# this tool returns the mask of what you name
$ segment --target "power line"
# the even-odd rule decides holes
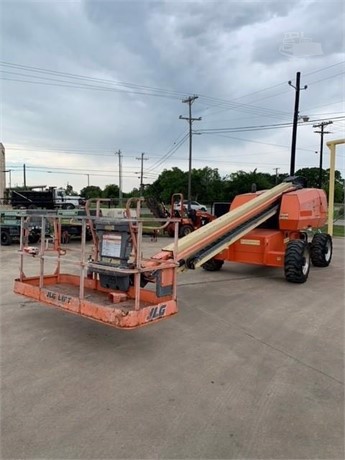
[[[304,75],[307,76],[317,73],[318,73],[322,71],[327,70],[330,68],[332,68],[340,65],[344,65],[345,63],[345,61],[340,61],[340,62],[330,65],[327,66],[307,73]]]
[[[100,91],[105,91],[138,94],[157,97],[165,97],[173,99],[179,98],[181,94],[185,93],[157,88],[148,86],[97,78],[40,68],[27,66],[0,61],[0,65],[7,66],[11,68],[24,70],[28,72],[35,72],[46,73],[50,75],[62,76],[66,78],[78,80],[76,82],[33,75],[23,74],[16,72],[3,71],[3,72],[22,76],[30,78],[36,78],[49,81],[34,81],[17,79],[3,78],[3,80],[20,82],[34,84],[41,84],[51,86],[57,86],[81,89],[88,89]],[[270,118],[285,115],[288,113],[247,104],[238,104],[235,100],[230,101],[225,99],[211,97],[204,95],[199,96],[206,101],[208,105],[215,107],[223,107],[222,111],[229,110],[241,111],[250,114],[254,114]],[[92,85],[83,82],[85,81],[106,84],[116,85],[122,87],[122,89],[106,86]],[[341,73],[312,82],[315,84],[319,82],[342,74]],[[279,83],[263,90],[259,90],[253,93],[253,94],[282,85]],[[314,73],[342,64],[338,63],[313,72]],[[267,97],[274,97],[277,95],[265,96]]]
[[[131,92],[134,88],[137,95],[139,90],[140,90],[139,94],[143,94],[143,90],[147,95],[163,95],[171,97],[178,98],[186,94],[186,93],[148,86],[135,84],[131,83],[91,77],[83,75],[57,71],[42,68],[23,65],[4,61],[0,61],[0,65],[29,72],[39,73],[62,77],[74,80],[82,81],[87,81],[95,83],[109,84],[131,89]],[[59,80],[50,78],[15,72],[3,71],[5,73],[31,78],[35,78],[62,83],[67,83],[67,85],[60,85],[63,86],[67,86],[74,82],[67,80]],[[103,86],[88,85],[84,83],[80,83],[77,87],[74,83],[72,87],[102,90],[113,90],[115,89]],[[223,103],[231,103],[233,108],[235,106],[240,106],[243,104],[233,103],[225,100],[213,98],[209,98],[203,95],[202,97],[219,102],[219,101],[223,101]],[[261,109],[256,107],[251,107],[245,104],[247,106],[245,111]],[[36,82],[19,80],[17,79],[10,79],[13,81],[18,81],[30,83],[38,83]],[[265,111],[269,110],[272,113],[272,109],[264,109]],[[124,90],[115,90],[117,91],[124,92]]]
[[[313,85],[324,81],[329,79],[334,78],[338,76],[343,75],[345,74],[345,70],[344,72],[341,72],[337,74],[326,77],[315,81],[310,82],[310,85]]]
[[[73,88],[80,89],[87,89],[101,91],[109,92],[126,93],[137,94],[151,96],[156,97],[160,97],[174,99],[180,99],[177,97],[169,96],[169,95],[149,93],[147,92],[122,90],[114,88],[103,87],[99,86],[85,85],[86,84],[80,85],[66,84],[52,83],[32,81],[27,80],[23,80],[11,78],[1,78],[1,80],[8,81],[15,81],[25,83],[34,84],[38,84],[48,86],[53,86]]]
[[[290,149],[291,147],[292,146],[264,142],[251,139],[246,139],[232,136],[228,136],[223,134],[213,133],[204,133],[202,134],[211,135],[215,135],[215,136],[227,138],[235,140],[240,140],[240,141],[252,143],[266,145],[277,147],[281,147],[286,149]],[[315,150],[316,149],[311,149],[303,148],[299,147],[299,150],[304,151],[310,152],[314,152]]]
[[[176,143],[165,155],[152,166],[148,169],[148,171],[152,171],[156,169],[168,160],[181,146],[185,143],[188,138],[188,133],[186,133],[181,140]]]
[[[281,82],[262,89],[238,97],[231,100],[232,102],[260,93],[271,90],[277,88],[281,86],[285,86],[286,82]],[[321,68],[311,72],[306,73],[305,76],[308,76],[337,66],[345,64],[345,61],[340,61],[340,62]],[[266,98],[275,97],[282,94],[288,93],[290,91],[285,91],[272,95],[267,96],[255,101],[257,102]]]
[[[59,76],[72,79],[80,80],[84,80],[94,82],[110,84],[119,86],[123,87],[150,91],[163,93],[173,95],[180,97],[186,94],[186,93],[143,85],[140,85],[129,82],[119,81],[108,79],[99,78],[91,77],[85,75],[63,72],[53,70],[39,67],[35,67],[19,64],[12,63],[4,61],[0,61],[0,65],[17,69],[26,70],[24,71],[39,73],[45,73],[51,75]]]
[[[196,132],[206,133],[207,132],[240,132],[255,131],[259,131],[269,129],[276,129],[281,128],[290,127],[294,124],[290,122],[280,123],[264,125],[253,125],[237,127],[217,128],[208,128],[200,129]],[[321,120],[316,119],[314,120],[309,120],[302,123],[304,125],[310,125]],[[345,119],[345,114],[344,116],[335,117],[332,119]]]
[[[173,94],[177,96],[182,96],[188,94],[188,92],[175,91],[146,85],[141,85],[130,82],[92,77],[80,74],[71,73],[58,71],[41,67],[29,66],[12,62],[0,60],[0,65],[4,66],[38,73],[45,73],[53,75],[57,75],[70,78],[112,84],[132,88],[137,88]],[[273,89],[277,87],[285,85],[286,83],[282,82],[277,84],[240,96],[232,100],[233,101],[254,95],[258,93]],[[307,76],[324,71],[337,66],[345,64],[345,60],[340,62],[320,68],[305,74]]]
[[[23,75],[29,78],[37,78],[46,81],[33,81],[25,79],[1,77],[1,80],[40,85],[61,87],[79,89],[93,90],[106,92],[125,93],[136,94],[155,97],[160,97],[174,99],[180,99],[176,96],[162,93],[157,93],[146,91],[120,89],[103,86],[92,85],[84,83],[72,82],[64,80],[59,80],[46,77],[40,77],[28,75]],[[229,101],[218,99],[218,103],[215,98],[209,98],[206,96],[199,96],[208,99],[214,99],[215,102],[207,102],[215,107],[225,107],[232,110],[244,112],[244,113],[255,114],[271,118],[285,113],[262,107],[258,107],[246,104],[232,103]],[[12,72],[1,71],[8,73]]]

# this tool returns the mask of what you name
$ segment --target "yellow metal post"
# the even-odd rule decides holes
[[[330,150],[330,162],[329,185],[328,208],[328,232],[332,237],[333,233],[333,224],[334,204],[334,200],[335,178],[335,165],[336,145],[343,144],[345,143],[345,139],[337,139],[339,140],[334,140],[327,142],[327,145]]]

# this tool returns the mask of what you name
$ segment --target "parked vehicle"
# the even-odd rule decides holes
[[[66,209],[72,209],[83,206],[85,205],[85,201],[82,197],[67,195],[64,189],[60,188],[51,187],[45,190],[35,190],[31,189],[21,190],[11,190],[10,203],[14,209],[22,208],[29,209],[41,208],[46,209],[53,209],[57,208]]]
[[[188,212],[188,200],[184,200],[182,194],[178,193],[172,196],[171,207],[169,215],[173,218],[180,218],[179,227],[179,238],[183,237],[205,225],[215,219],[215,217],[206,211],[206,207],[195,201],[191,201],[191,208]],[[170,223],[167,227],[166,230],[169,236],[174,237],[174,223]]]
[[[179,219],[179,237],[183,237],[203,226],[215,219],[215,216],[207,212],[200,209],[192,209],[188,212],[188,200],[184,200],[181,193],[172,194],[170,210],[166,208],[163,203],[158,202],[154,197],[147,197],[145,201],[147,206],[156,218],[170,218]],[[174,222],[170,222],[165,228],[164,232],[167,232],[169,236],[174,237],[175,227]],[[207,209],[204,205],[200,205],[196,200],[191,202],[197,204],[193,206],[199,206],[203,209]]]
[[[201,204],[196,201],[191,201],[190,204],[190,209],[198,211],[207,211],[207,207],[205,205]],[[175,202],[174,207],[174,209],[178,210],[181,209],[181,201],[177,202]],[[188,200],[183,200],[183,207],[187,209],[185,210],[188,210]]]
[[[77,209],[61,210],[63,209],[49,211],[34,209],[29,209],[25,210],[0,210],[0,223],[1,245],[5,246],[10,245],[15,242],[19,242],[20,238],[20,233],[21,219],[24,218],[29,244],[35,244],[41,239],[41,232],[42,216],[45,215],[45,232],[47,237],[53,235],[53,228],[51,224],[53,218],[57,217],[61,226],[61,243],[69,243],[73,238],[82,238],[82,218],[87,216],[85,209]],[[89,222],[86,226],[86,242],[92,239]],[[91,210],[91,216],[96,216],[96,210]]]
[[[86,213],[85,209],[71,209],[67,210],[57,210],[57,216],[60,217],[61,229],[61,233],[62,243],[69,243],[71,239],[76,238],[82,238],[82,222],[81,217],[86,217]],[[92,237],[89,224],[87,224],[86,229],[86,241],[91,241]],[[93,209],[89,211],[91,216],[95,216],[97,211]]]
[[[1,245],[6,246],[10,245],[14,242],[19,242],[20,238],[21,218],[24,217],[23,211],[10,211],[0,211],[0,225]],[[34,244],[38,242],[41,236],[41,218],[36,216],[31,216],[25,215],[26,224],[26,230],[29,244]],[[49,226],[47,223],[46,227],[46,231],[49,231]]]

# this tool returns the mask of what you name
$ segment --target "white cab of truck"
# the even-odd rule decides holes
[[[74,195],[67,195],[64,189],[60,188],[54,190],[55,198],[55,205],[59,207],[67,209],[71,209],[82,206],[85,204],[85,200],[80,196]]]

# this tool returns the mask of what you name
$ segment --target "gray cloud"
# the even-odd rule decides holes
[[[113,91],[66,87],[66,77],[2,67],[3,71],[16,73],[21,75],[2,73],[3,78],[32,81],[36,83],[4,80],[2,106],[2,142],[8,146],[14,145],[25,150],[8,150],[9,164],[19,164],[24,160],[52,167],[59,162],[71,167],[109,169],[109,157],[104,156],[122,147],[124,154],[124,165],[130,176],[126,182],[126,191],[138,183],[135,173],[139,165],[135,157],[145,150],[151,158],[145,165],[149,169],[160,159],[187,128],[187,123],[178,119],[179,114],[187,115],[187,105],[180,102],[184,95],[197,93],[208,97],[200,97],[193,106],[193,113],[204,118],[194,126],[200,128],[274,123],[292,120],[293,92],[284,82],[293,78],[297,70],[302,71],[302,78],[310,72],[344,60],[343,33],[340,18],[343,11],[340,3],[295,1],[291,2],[149,2],[90,1],[78,2],[7,2],[2,4],[2,60],[24,65],[138,85],[120,93],[127,87],[106,83]],[[219,167],[222,172],[255,167],[258,158],[264,158],[261,168],[268,170],[275,165],[278,152],[285,160],[286,170],[289,163],[289,151],[271,147],[224,137],[203,135],[194,138],[195,166]],[[290,60],[278,51],[284,32],[301,31],[321,43],[324,55],[309,59]],[[331,84],[313,83],[301,98],[301,110],[342,100],[341,79],[335,78]],[[237,134],[247,140],[290,145],[291,130]],[[231,100],[277,84],[284,83],[281,87],[237,100],[260,107],[262,111],[245,107],[235,111],[211,98]],[[157,175],[162,168],[174,165],[187,169],[187,143],[155,171]],[[39,154],[40,150],[60,147],[99,152],[93,156],[62,153]],[[170,98],[141,95],[142,86],[175,91],[175,97]],[[299,143],[314,150],[315,135],[301,129]],[[331,69],[316,76],[321,78],[331,76],[342,69]],[[323,112],[340,111],[339,106],[324,107]],[[301,152],[298,160],[307,164],[310,158]],[[105,86],[105,82],[83,81],[91,85]],[[77,176],[70,182],[83,183]],[[109,180],[99,177],[100,185]],[[66,180],[61,175],[53,180]],[[317,79],[308,77],[308,83]],[[37,153],[29,153],[37,147]]]

